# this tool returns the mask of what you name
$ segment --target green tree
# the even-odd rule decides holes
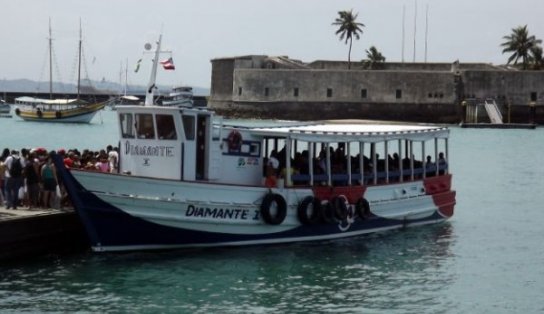
[[[525,70],[528,66],[531,60],[532,62],[531,50],[542,42],[540,39],[536,39],[533,35],[530,36],[527,29],[527,25],[523,26],[519,26],[516,28],[512,29],[512,34],[503,37],[506,41],[500,45],[504,48],[502,53],[512,53],[508,59],[507,64],[509,64],[513,61],[515,66],[518,64],[518,61],[521,57],[522,63],[522,68]]]
[[[375,46],[371,46],[369,49],[365,50],[367,57],[367,59],[363,60],[363,63],[366,69],[375,69],[377,64],[382,63],[386,61],[386,58],[381,54],[383,53],[379,52]]]
[[[357,40],[361,38],[359,33],[363,33],[362,28],[364,24],[356,22],[358,14],[354,14],[352,9],[349,11],[338,11],[339,17],[335,19],[335,22],[331,24],[339,27],[335,34],[337,35],[340,34],[340,40],[345,40],[346,45],[349,40],[348,65],[348,69],[350,69],[350,59],[351,53],[353,36],[357,39]]]
[[[544,62],[543,49],[542,47],[537,45],[532,48],[531,48],[532,68],[535,70],[540,70],[544,69]]]

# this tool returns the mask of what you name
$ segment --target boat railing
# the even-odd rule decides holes
[[[422,179],[425,172],[425,177],[429,177],[436,176],[437,172],[437,168],[435,166],[429,167],[423,168],[414,168],[413,173],[410,169],[396,170],[390,171],[387,173],[384,171],[377,172],[376,177],[376,181],[380,184],[386,182],[387,177],[390,182],[400,182],[400,178],[402,177],[402,181],[410,181],[413,174],[414,180]],[[341,174],[331,174],[331,180],[334,186],[343,186],[348,185],[350,176],[346,173]],[[311,179],[309,174],[291,174],[291,180],[294,185],[309,185]],[[313,179],[315,185],[319,185],[328,182],[328,174],[314,174]],[[370,172],[365,172],[362,177],[363,177],[363,185],[372,185],[374,182],[374,174]],[[351,173],[351,185],[357,185],[361,183],[361,173]],[[438,176],[447,173],[448,164],[441,164],[438,168]]]

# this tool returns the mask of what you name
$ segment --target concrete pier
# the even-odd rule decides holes
[[[81,223],[75,211],[71,209],[67,210],[47,209],[28,209],[6,210],[3,206],[0,209],[0,261],[24,258],[28,258],[44,254],[79,251],[83,251],[89,247],[89,245]]]

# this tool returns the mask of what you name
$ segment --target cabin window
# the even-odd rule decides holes
[[[332,97],[333,92],[332,88],[327,88],[327,97],[330,97],[328,98]]]
[[[194,140],[195,138],[195,116],[183,115],[182,117],[185,135],[186,139],[189,140]]]
[[[264,94],[265,96],[269,96],[269,88],[267,87],[266,86]]]
[[[172,115],[168,115],[158,114],[154,117],[156,118],[157,130],[158,135],[159,139],[170,140],[175,140],[177,139],[177,135],[174,120]]]
[[[299,95],[299,88],[294,88],[293,93],[294,97],[298,97]]]
[[[126,113],[128,114],[120,114],[119,117],[120,124],[121,128],[121,132],[122,138],[134,138],[135,134],[134,129],[134,125],[133,116],[134,115]]]
[[[367,89],[361,89],[361,98],[367,98]]]
[[[537,100],[537,92],[531,92],[530,97],[530,98],[532,102],[536,102]]]
[[[155,138],[155,134],[153,118],[152,114],[136,114],[136,123],[137,135],[139,139],[153,139]]]
[[[402,98],[402,90],[398,89],[396,91],[396,98],[398,99]]]

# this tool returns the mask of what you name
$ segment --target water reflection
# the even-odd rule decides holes
[[[381,234],[327,242],[243,248],[230,248],[201,250],[97,255],[90,253],[62,259],[48,258],[20,268],[2,269],[3,278],[0,288],[0,307],[7,310],[48,311],[147,311],[248,313],[261,312],[306,312],[310,311],[357,312],[364,310],[392,310],[407,311],[428,308],[435,313],[447,308],[439,293],[456,279],[449,268],[455,256],[451,253],[451,245],[455,239],[453,226],[447,223]]]

